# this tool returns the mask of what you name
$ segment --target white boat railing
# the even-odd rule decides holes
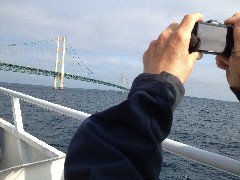
[[[240,161],[203,150],[178,142],[168,139],[166,139],[162,144],[163,149],[167,151],[181,156],[211,167],[221,170],[236,176],[240,176]],[[19,100],[20,99],[28,102],[42,107],[74,118],[82,121],[91,115],[86,113],[75,110],[43,100],[27,95],[17,92],[1,87],[0,88],[0,92],[8,95],[12,97],[12,102],[13,109],[17,109],[17,111],[13,111],[13,115],[19,130],[23,130]]]

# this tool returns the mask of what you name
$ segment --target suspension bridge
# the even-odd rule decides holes
[[[83,61],[79,56],[76,51],[67,40],[63,37],[52,38],[45,40],[18,44],[14,44],[0,45],[0,70],[4,71],[8,71],[20,73],[24,73],[37,75],[44,76],[50,76],[54,78],[54,87],[56,90],[56,83],[59,79],[60,85],[59,89],[63,89],[63,79],[69,79],[82,81],[111,87],[119,89],[123,91],[129,91],[129,89],[125,87],[125,79],[121,78],[122,80],[119,85],[116,83],[100,80],[94,77],[94,73],[90,69]],[[78,75],[77,72],[80,72],[87,75]],[[67,41],[62,43],[63,38]],[[53,66],[55,60],[55,71]],[[73,72],[76,74],[68,73],[64,72]],[[58,70],[60,65],[60,71]],[[66,64],[67,61],[67,67]]]

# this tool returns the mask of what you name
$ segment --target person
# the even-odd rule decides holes
[[[84,120],[74,135],[69,145],[66,157],[64,171],[64,176],[66,180],[83,179],[102,179],[106,180],[129,179],[158,179],[160,173],[162,160],[161,149],[161,143],[170,133],[174,111],[184,94],[184,89],[183,85],[186,81],[197,59],[202,57],[202,53],[194,52],[190,54],[188,50],[191,36],[191,32],[196,22],[203,20],[203,15],[198,13],[186,15],[180,24],[176,23],[172,23],[166,30],[161,33],[157,40],[151,42],[148,49],[143,56],[144,72],[135,78],[128,96],[127,100],[118,105],[104,111],[95,114]]]
[[[226,22],[223,23],[228,24],[232,24],[234,27],[233,33],[234,39],[234,47],[232,53],[230,57],[227,57],[219,55],[216,56],[216,63],[219,68],[225,70],[228,83],[231,89],[238,99],[240,102],[240,13],[236,13],[236,14],[224,21]]]
[[[84,120],[74,135],[69,145],[65,161],[64,170],[64,176],[66,180],[85,179],[102,179],[106,180],[135,179],[159,179],[162,162],[162,150],[161,143],[166,139],[170,132],[173,119],[173,113],[183,96],[185,92],[183,84],[186,82],[191,72],[196,61],[202,57],[202,54],[198,52],[189,53],[189,45],[191,36],[191,32],[196,22],[204,20],[202,14],[197,13],[185,15],[180,24],[176,23],[172,23],[169,27],[160,34],[157,40],[152,41],[143,56],[144,69],[142,74],[138,75],[134,80],[127,99],[123,102],[102,112],[97,113]],[[223,57],[219,56],[217,60],[221,67]]]

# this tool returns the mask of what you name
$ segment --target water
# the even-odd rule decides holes
[[[184,97],[174,114],[174,121],[171,133],[169,138],[178,141],[206,150],[239,160],[240,160],[240,103],[230,102],[226,102],[214,100]],[[74,89],[66,88],[61,91],[52,89],[52,87],[25,85],[0,83],[1,86],[27,94],[81,111],[91,114],[108,108],[125,100],[128,95],[113,91],[88,90],[82,89]],[[79,121],[47,110],[31,104],[21,101],[22,114],[24,122],[24,126],[25,130],[40,139],[62,151],[66,152],[68,145],[73,134],[76,130],[80,123]],[[223,180],[232,179],[234,180],[239,178],[220,171],[177,156],[167,152],[163,152],[164,160],[160,178],[163,179],[218,179]],[[13,123],[11,108],[10,97],[0,94],[0,117]]]

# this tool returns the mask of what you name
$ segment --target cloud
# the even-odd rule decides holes
[[[171,22],[175,21],[180,22],[182,18],[186,13],[193,12],[202,12],[206,14],[206,18],[224,19],[229,16],[229,9],[233,8],[236,9],[233,3],[228,3],[225,1],[211,1],[211,2],[199,0],[194,1],[175,1],[171,0],[167,1],[129,1],[125,2],[113,1],[69,1],[49,1],[33,2],[25,0],[25,3],[17,1],[2,4],[0,8],[2,18],[1,23],[2,28],[0,31],[2,35],[12,36],[19,36],[31,39],[47,38],[59,35],[65,35],[72,41],[74,45],[83,50],[95,52],[120,52],[136,54],[142,53],[147,47],[150,41],[156,38]],[[228,4],[227,9],[225,4]]]
[[[85,64],[100,77],[106,79],[110,79],[123,73],[127,74],[131,80],[143,70],[141,60],[143,52],[147,49],[150,42],[158,37],[159,34],[172,22],[176,22],[180,23],[185,14],[195,12],[200,12],[204,14],[206,20],[215,19],[221,22],[238,11],[239,1],[213,0],[196,0],[192,1],[186,0],[170,0],[166,1],[138,0],[123,1],[111,0],[86,0],[52,1],[46,0],[38,1],[26,0],[20,1],[12,0],[10,1],[2,1],[0,8],[0,37],[3,42],[13,43],[47,39],[59,35],[63,35],[67,37],[69,43],[79,52],[79,56],[84,59]],[[225,92],[226,85],[221,86],[222,76],[222,72],[216,70],[214,61],[208,61],[209,64],[199,63],[197,64],[189,81],[193,90],[202,87],[219,87],[221,92]],[[200,92],[208,97],[212,97],[207,94]]]

